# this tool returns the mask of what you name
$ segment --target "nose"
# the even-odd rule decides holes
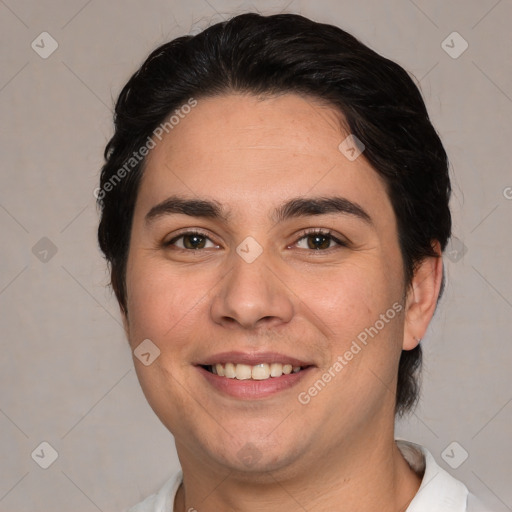
[[[294,311],[293,294],[284,282],[271,258],[266,256],[265,251],[254,261],[249,263],[234,252],[231,259],[231,271],[226,275],[212,300],[211,313],[214,322],[228,328],[235,328],[256,329],[260,327],[272,328],[287,323],[292,319]]]

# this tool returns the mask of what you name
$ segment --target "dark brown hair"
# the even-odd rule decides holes
[[[438,240],[443,251],[451,233],[451,217],[448,203],[451,190],[448,172],[448,159],[440,139],[432,125],[420,93],[414,82],[400,65],[381,56],[338,27],[315,22],[299,15],[283,14],[269,16],[247,13],[214,25],[195,36],[179,37],[157,48],[125,85],[115,105],[115,132],[105,149],[106,162],[102,169],[98,199],[101,215],[98,233],[99,244],[111,267],[111,282],[122,310],[126,313],[125,276],[133,212],[145,160],[135,161],[131,168],[125,165],[147,141],[157,127],[190,99],[236,92],[264,95],[292,93],[318,98],[337,108],[343,115],[351,132],[365,145],[364,156],[384,180],[396,216],[406,284],[410,284],[417,264],[427,257],[436,255],[431,244]],[[418,376],[421,365],[421,348],[419,344],[414,350],[402,352],[399,367],[396,412],[402,415],[416,404],[419,392]],[[124,165],[122,179],[115,179]]]

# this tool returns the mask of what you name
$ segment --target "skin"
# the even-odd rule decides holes
[[[419,266],[412,284],[406,288],[394,213],[382,180],[362,155],[352,162],[337,148],[345,138],[342,115],[315,99],[290,94],[261,98],[250,95],[228,94],[199,100],[197,106],[149,153],[135,208],[126,275],[128,315],[123,318],[132,350],[148,337],[160,350],[160,356],[147,367],[134,357],[137,374],[147,400],[164,425],[173,433],[185,480],[175,501],[175,510],[226,511],[306,510],[311,511],[404,511],[420,485],[420,479],[408,466],[394,443],[394,412],[397,369],[402,349],[411,350],[423,336],[432,317],[439,292],[442,269],[441,258],[428,258]],[[316,365],[297,386],[258,401],[224,396],[208,383],[193,364],[213,354],[233,350],[248,352],[271,351],[291,355]],[[363,207],[371,219],[371,224],[353,215],[338,213],[302,216],[275,223],[273,210],[290,198],[341,196]],[[359,334],[396,303],[403,308],[306,406],[297,401],[298,392],[307,391],[348,349]],[[215,201],[230,213],[225,220],[174,214],[159,216],[148,223],[144,218],[153,207],[172,195]],[[264,250],[256,260],[248,264],[235,250],[248,235],[254,238]],[[303,232],[311,228],[331,230],[334,237],[347,242],[345,246],[321,237],[319,250]],[[202,249],[190,249],[190,237],[164,245],[192,228],[206,233]],[[244,448],[257,455],[249,466],[238,452]]]

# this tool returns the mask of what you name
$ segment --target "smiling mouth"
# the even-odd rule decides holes
[[[254,365],[228,363],[222,364],[218,363],[214,365],[201,365],[204,369],[220,377],[224,377],[229,379],[246,380],[266,380],[272,378],[278,378],[284,375],[288,375],[292,373],[298,373],[310,366],[292,366],[292,364],[270,363],[262,363]]]

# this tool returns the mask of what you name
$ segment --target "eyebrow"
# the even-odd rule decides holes
[[[360,205],[345,198],[337,196],[330,196],[332,197],[293,198],[275,210],[273,217],[274,221],[278,223],[291,218],[338,213],[353,216],[361,220],[370,225],[373,224],[370,216]]]
[[[288,219],[302,217],[337,213],[352,216],[361,220],[368,224],[373,225],[371,217],[360,205],[345,198],[336,196],[328,197],[311,197],[307,198],[301,197],[290,199],[274,210],[271,218],[276,223],[282,222]],[[205,218],[227,222],[230,216],[229,212],[219,203],[215,201],[202,199],[191,199],[180,196],[172,196],[151,208],[144,218],[147,225],[161,217],[176,214],[181,214],[193,217]]]
[[[223,220],[225,223],[228,219],[228,215],[220,204],[215,201],[209,200],[204,200],[190,199],[179,196],[170,196],[170,197],[151,208],[145,217],[146,225],[161,217],[174,214],[181,214],[196,217],[215,219]]]

